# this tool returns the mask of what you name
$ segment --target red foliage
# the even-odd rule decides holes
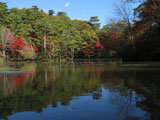
[[[113,80],[114,83],[117,84],[120,82],[119,78],[115,77]]]
[[[135,39],[133,42],[136,44],[141,44],[145,41],[139,39]]]
[[[38,48],[34,45],[28,45],[21,39],[23,38],[17,37],[12,36],[10,39],[11,39],[11,43],[8,45],[11,50],[11,51],[13,55],[13,56],[17,56],[18,55],[18,51],[21,50],[25,51],[23,52],[29,52],[27,51],[33,48],[34,52],[37,52],[38,50]]]
[[[112,49],[113,45],[118,39],[119,36],[117,32],[114,32],[110,33],[103,33],[99,36],[100,40],[101,41],[95,41],[95,42],[91,44],[87,44],[85,48],[82,50],[80,51],[85,54],[85,56],[91,57],[89,56],[91,56],[95,53],[99,53],[103,51],[104,50]]]
[[[9,84],[9,86],[12,90],[13,89],[24,84],[24,83],[27,79],[28,75],[27,77],[27,74],[22,74],[24,75],[16,75],[8,77],[12,80],[11,81]]]
[[[113,45],[118,39],[118,36],[119,38],[118,32],[114,32],[110,33],[102,33],[100,36],[100,42],[102,46],[106,49],[111,49]]]
[[[97,68],[97,77],[100,77],[101,73],[101,69],[99,68]]]
[[[156,5],[151,5],[151,8],[154,9],[158,9],[158,6]]]
[[[152,10],[150,9],[146,11],[145,11],[138,15],[140,16],[137,17],[141,18],[147,16],[151,16]]]
[[[38,52],[38,48],[34,45],[31,46],[34,48],[35,52]]]
[[[47,17],[47,13],[42,10],[42,12],[41,10],[42,14],[46,15]]]
[[[81,50],[82,53],[86,55],[84,56],[88,56],[88,57],[92,56],[95,52],[96,51],[101,51],[99,50],[103,49],[103,45],[101,45],[99,41],[95,41],[95,42],[91,44],[87,44],[84,49]]]
[[[101,47],[100,42],[99,41],[95,41],[96,46],[97,48]]]
[[[27,79],[27,75],[24,74],[24,75],[11,76],[10,79],[13,80],[14,84],[17,86],[23,85],[26,79]]]
[[[93,55],[94,53],[94,46],[91,45],[93,44],[87,44],[85,48],[80,51],[86,55],[84,56],[88,56],[89,57]]]
[[[24,47],[25,46],[26,46],[25,42],[21,39],[23,38],[17,37],[13,37],[12,39],[12,43],[9,44],[9,46],[13,55],[16,56],[18,54],[18,50],[22,50]]]
[[[140,13],[138,17],[140,18],[145,17],[153,16],[154,12],[155,11],[159,8],[158,7],[157,5],[150,5],[150,7],[144,11]]]

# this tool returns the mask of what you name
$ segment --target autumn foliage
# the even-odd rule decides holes
[[[100,51],[103,49],[103,45],[101,45],[99,41],[95,41],[94,43],[88,44],[86,45],[84,49],[81,50],[81,54],[82,53],[89,58],[95,54],[95,52]]]
[[[47,13],[40,9],[36,6],[32,6],[32,8],[26,8],[22,9],[14,8],[8,9],[6,3],[0,2],[1,7],[0,12],[0,56],[4,57],[8,56],[14,60],[22,60],[41,59],[52,59],[56,61],[72,60],[76,57],[77,59],[88,58],[121,58],[124,60],[160,60],[160,44],[159,40],[160,36],[160,0],[145,0],[133,9],[128,11],[123,11],[133,5],[133,0],[121,0],[125,2],[118,7],[122,8],[119,13],[127,13],[119,16],[119,21],[118,19],[112,20],[101,29],[98,16],[92,16],[89,21],[76,20],[72,20],[65,12],[59,12],[55,15],[54,10],[49,10]]]
[[[34,51],[32,52],[37,52],[38,50],[38,48],[34,45],[35,46],[29,45],[28,45],[21,39],[23,38],[17,37],[12,36],[10,39],[11,39],[11,41],[8,46],[9,47],[11,51],[13,56],[15,56],[19,55],[19,51],[27,52]]]
[[[112,49],[113,45],[113,44],[117,42],[118,38],[119,37],[117,32],[114,32],[110,33],[102,33],[99,38],[100,38],[100,41],[104,48],[105,49]]]
[[[18,37],[14,37],[13,36],[12,41],[9,45],[10,48],[13,55],[14,56],[16,56],[18,53],[18,51],[23,49],[24,47],[25,46],[26,46],[25,42],[21,39],[23,38]]]

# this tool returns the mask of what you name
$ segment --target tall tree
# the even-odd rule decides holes
[[[0,29],[0,43],[1,41],[0,45],[2,52],[3,57],[5,57],[6,53],[7,45],[8,43],[13,42],[11,40],[14,35],[14,33],[10,31],[10,30],[3,26],[1,26]]]
[[[51,15],[55,14],[54,10],[49,10],[48,14]]]
[[[135,47],[134,43],[134,39],[132,27],[132,20],[133,22],[135,15],[134,17],[134,13],[133,9],[132,4],[128,2],[125,0],[120,0],[119,3],[115,3],[115,13],[119,18],[117,19],[124,20],[127,25],[127,29],[126,32],[127,38],[131,43],[133,50],[134,52]]]
[[[92,18],[91,16],[89,22],[91,23],[93,27],[96,32],[100,29],[100,23],[97,23],[100,21],[98,17],[99,16],[93,16]]]
[[[59,11],[57,14],[58,18],[59,17],[67,16],[67,13],[65,12]]]
[[[41,20],[37,21],[37,23],[35,24],[38,35],[43,37],[43,42],[42,42],[41,42],[40,46],[42,46],[42,43],[43,43],[43,47],[45,50],[46,52],[47,44],[47,38],[51,33],[52,32],[51,21],[50,21],[48,16],[44,16]]]
[[[159,60],[160,58],[160,49],[159,51],[160,45],[159,39],[160,35],[159,36],[160,28],[160,18],[159,20],[160,12],[160,1],[158,0],[146,0],[135,9],[135,14],[137,17],[137,21],[136,19],[134,29],[136,37],[135,42],[137,46],[137,54],[140,54],[140,59],[145,59],[143,58],[150,60]]]
[[[34,5],[35,6],[31,6],[33,7],[31,8],[33,12],[37,12],[39,10],[38,6]]]
[[[9,13],[8,7],[7,7],[6,3],[4,3],[0,2],[0,24],[5,24],[5,18]]]

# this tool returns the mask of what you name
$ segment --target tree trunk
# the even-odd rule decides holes
[[[46,36],[44,36],[44,48],[46,52]]]
[[[47,69],[45,67],[45,75],[46,87],[48,87],[48,78]]]
[[[5,41],[4,34],[5,33],[1,32],[2,45],[2,55],[4,58],[6,54],[5,49]]]
[[[6,54],[5,49],[3,46],[2,51],[2,55],[4,58]]]
[[[72,56],[71,61],[75,60],[74,59],[74,47],[72,51]]]

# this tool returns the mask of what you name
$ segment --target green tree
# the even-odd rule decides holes
[[[40,35],[43,39],[43,41],[40,41],[40,46],[44,46],[43,47],[46,53],[47,45],[47,43],[48,35],[49,37],[52,31],[52,26],[50,25],[52,25],[50,20],[48,16],[43,16],[45,17],[41,18],[41,20],[39,20],[35,23],[36,31],[36,32],[39,37],[38,36],[39,40],[41,40],[40,37]]]
[[[48,14],[50,15],[54,15],[55,11],[54,13],[54,10],[49,10]]]
[[[38,6],[34,5],[34,7],[33,5],[31,9],[33,12],[37,12],[39,10]]]
[[[5,24],[5,18],[9,13],[9,11],[6,3],[4,3],[0,2],[0,25]]]
[[[91,16],[89,22],[91,23],[93,27],[96,32],[100,29],[100,23],[97,23],[100,21],[98,17],[99,16],[93,16],[92,18]]]
[[[0,26],[0,48],[2,52],[2,56],[5,57],[6,55],[7,47],[8,42],[9,44],[11,37],[15,34],[9,30],[9,29],[4,26]]]
[[[67,16],[67,13],[65,12],[59,11],[57,14],[58,18],[59,17]]]

